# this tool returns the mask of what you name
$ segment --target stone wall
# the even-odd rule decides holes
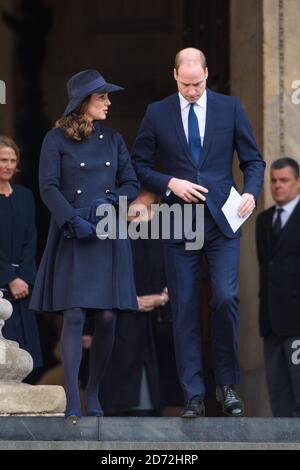
[[[296,159],[300,162],[300,139],[299,135],[300,113],[300,104],[294,104],[291,97],[295,91],[292,83],[300,79],[299,42],[300,4],[299,0],[263,0],[263,80],[264,90],[263,113],[263,139],[264,155],[268,166],[275,159],[284,156],[289,156]],[[264,196],[265,208],[273,204],[269,188],[269,170],[266,174],[266,184],[264,190]]]
[[[263,150],[263,85],[262,62],[262,0],[231,0],[231,94],[239,97],[245,109],[253,129],[256,140],[260,149]],[[255,213],[244,225],[241,243],[240,287],[241,335],[240,349],[243,378],[241,390],[246,403],[247,416],[265,416],[269,414],[263,366],[262,342],[259,336],[258,325],[258,266],[256,257],[255,234]],[[242,177],[236,162],[235,169],[235,175],[240,183],[240,187],[242,191]],[[258,213],[263,207],[263,198],[260,199],[258,209]]]
[[[292,96],[295,91],[292,87],[293,82],[300,79],[300,66],[298,44],[300,17],[300,0],[231,0],[231,92],[241,98],[251,122],[255,136],[267,165],[264,185],[258,207],[257,213],[273,205],[270,191],[269,168],[272,161],[284,155],[290,156],[300,160],[300,139],[299,134],[300,112],[300,104],[293,104]],[[245,225],[241,246],[241,269],[240,274],[241,292],[241,354],[244,379],[242,389],[243,395],[247,402],[248,415],[253,416],[266,416],[270,413],[265,383],[262,347],[258,332],[258,269],[255,246],[255,214]]]

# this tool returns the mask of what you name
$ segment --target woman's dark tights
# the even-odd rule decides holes
[[[80,365],[82,357],[82,342],[83,328],[86,316],[85,310],[78,308],[74,308],[64,311],[63,317],[63,325],[61,339],[61,356],[65,375],[67,403],[66,416],[72,414],[81,415],[80,406],[80,401],[78,385],[78,377]],[[115,311],[109,310],[100,310],[95,312],[95,327],[90,354],[90,363],[89,380],[87,385],[86,394],[87,407],[89,414],[101,414],[102,412],[98,397],[99,391],[99,385],[108,363],[113,347],[115,335],[115,328],[117,315]]]

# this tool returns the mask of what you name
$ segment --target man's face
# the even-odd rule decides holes
[[[191,66],[183,64],[179,68],[177,73],[175,68],[174,70],[174,77],[177,83],[178,90],[185,99],[191,103],[197,102],[202,95],[205,90],[206,86],[206,81],[208,76],[208,72],[207,68],[203,68],[201,64]]]
[[[287,167],[280,169],[275,169],[271,170],[271,188],[272,196],[274,200],[277,204],[281,206],[286,204],[296,197],[300,191],[300,178],[296,177],[291,167],[287,166]]]

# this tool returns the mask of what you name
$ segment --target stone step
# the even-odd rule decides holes
[[[190,419],[172,418],[108,417],[100,418],[84,417],[74,426],[62,417],[24,416],[0,416],[0,441],[31,441],[31,444],[43,441],[67,441],[71,443],[82,441],[82,443],[94,442],[90,445],[102,445],[106,443],[111,446],[122,443],[127,448],[131,445],[144,445],[144,443],[156,445],[176,444],[197,445],[215,445],[220,446],[233,444],[240,445],[246,444],[255,445],[279,444],[300,445],[300,420],[293,418],[208,418]]]
[[[116,441],[112,442],[100,441],[67,441],[63,442],[59,441],[0,441],[0,450],[73,450],[120,451],[173,451],[177,450],[188,451],[213,450],[300,450],[300,443],[257,443],[235,442],[195,442],[191,443],[185,442],[163,442],[159,443],[145,442],[124,442]]]

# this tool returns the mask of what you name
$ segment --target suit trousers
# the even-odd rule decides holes
[[[238,280],[240,239],[236,238],[232,239],[225,237],[219,229],[205,205],[204,218],[204,246],[199,250],[186,250],[185,241],[164,241],[165,259],[168,285],[172,310],[176,361],[180,380],[186,400],[198,395],[204,398],[205,394],[204,372],[200,317],[201,295],[202,259],[205,253],[208,262],[212,293],[210,304],[211,312],[212,350],[215,379],[217,384],[240,384],[240,370],[238,353],[239,339]]]
[[[266,375],[272,411],[274,417],[300,417],[300,337],[279,337],[272,334],[264,338],[264,351]]]

